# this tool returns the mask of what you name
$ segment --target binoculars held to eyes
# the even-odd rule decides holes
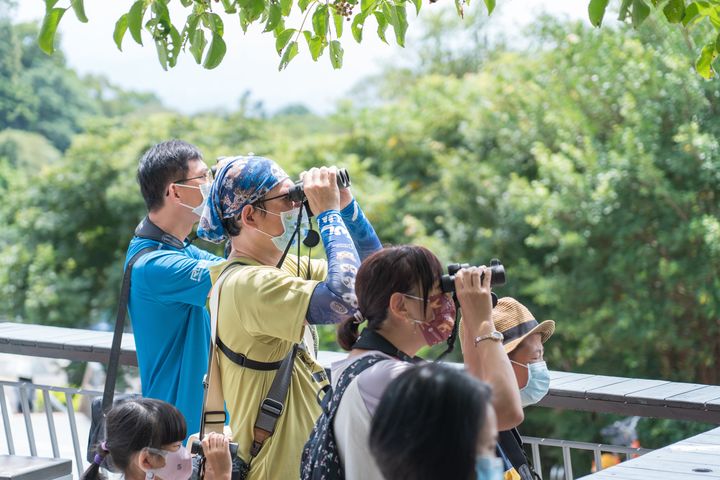
[[[294,185],[288,192],[288,199],[293,202],[298,202],[305,201],[305,196],[302,179],[294,183]],[[337,184],[339,189],[347,188],[352,185],[348,171],[344,168],[337,169]]]
[[[462,269],[472,267],[468,264],[455,264],[448,264],[447,267],[448,274],[443,275],[441,278],[441,288],[444,293],[455,293],[455,274]],[[492,274],[490,287],[503,285],[506,283],[505,270],[499,259],[491,259],[489,267]],[[484,272],[481,276],[481,281],[484,281]]]

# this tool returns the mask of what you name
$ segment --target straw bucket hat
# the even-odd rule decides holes
[[[510,297],[502,297],[492,311],[492,319],[496,329],[502,333],[504,337],[503,343],[506,353],[511,353],[524,339],[533,334],[538,333],[541,335],[541,342],[545,343],[553,333],[555,328],[555,322],[552,320],[546,320],[540,323],[537,321],[528,309],[518,301]]]

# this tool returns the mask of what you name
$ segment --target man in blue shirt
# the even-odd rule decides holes
[[[139,257],[132,270],[129,310],[134,332],[143,396],[164,400],[176,406],[185,415],[189,435],[199,430],[203,392],[202,381],[207,365],[210,336],[210,319],[205,306],[211,283],[208,267],[223,259],[191,245],[186,239],[199,219],[213,177],[196,146],[177,140],[171,140],[152,146],[140,160],[137,177],[148,212],[147,217],[142,221],[128,247],[125,265],[140,250],[149,247],[155,249]]]

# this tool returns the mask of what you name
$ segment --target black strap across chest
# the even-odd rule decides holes
[[[156,225],[146,216],[137,226],[134,233],[138,237],[153,240],[170,246],[179,249],[184,249],[190,242],[184,242],[172,235],[166,232]]]
[[[517,429],[513,429],[499,432],[498,437],[498,445],[510,462],[522,480],[535,480],[540,478],[533,469],[527,456],[522,446],[523,445],[521,437]]]
[[[398,359],[412,363],[416,363],[422,359],[410,356],[396,347],[384,337],[376,331],[365,328],[358,339],[353,346],[353,349],[374,350],[384,353]]]
[[[276,370],[281,367],[282,361],[270,362],[264,362],[253,360],[240,353],[234,351],[217,337],[216,338],[216,344],[222,353],[231,361],[241,367],[248,368],[253,370],[266,371]]]

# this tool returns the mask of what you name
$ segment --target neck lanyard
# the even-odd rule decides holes
[[[365,328],[358,339],[353,346],[354,349],[376,350],[406,362],[417,363],[420,359],[417,357],[412,357],[403,352],[392,344],[392,343],[376,331]]]

